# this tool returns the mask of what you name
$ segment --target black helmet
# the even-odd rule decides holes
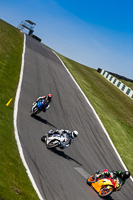
[[[124,180],[129,178],[130,176],[130,172],[129,171],[124,171],[126,172],[122,172],[121,176],[123,180],[124,178]]]
[[[52,94],[48,94],[47,99],[47,100],[51,101],[52,97]]]

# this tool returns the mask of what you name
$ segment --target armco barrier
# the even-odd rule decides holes
[[[97,71],[103,76],[111,83],[117,87],[119,89],[133,100],[133,90],[124,84],[119,80],[110,74],[106,71],[102,69]]]

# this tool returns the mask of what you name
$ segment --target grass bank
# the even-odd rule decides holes
[[[23,44],[23,35],[17,29],[10,25],[0,19],[0,93],[0,151],[0,192],[0,199],[5,200],[37,200],[38,198],[34,190],[28,177],[19,155],[14,134],[13,118],[14,104],[15,97],[18,84],[21,65],[22,52]],[[9,107],[5,106],[11,97],[13,99]]]
[[[110,83],[103,77],[94,69],[87,67],[67,58],[57,53],[71,73],[85,94],[94,108],[111,138],[124,163],[130,171],[133,177],[133,167],[132,169],[133,163],[133,108],[133,100],[128,97],[124,94],[117,88]],[[128,83],[132,89],[133,83]]]

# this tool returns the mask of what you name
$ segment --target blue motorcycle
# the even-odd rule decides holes
[[[45,112],[46,111],[46,107],[48,107],[49,102],[46,100],[40,100],[37,102],[33,103],[33,105],[31,111],[31,116],[33,116],[40,113],[41,111]]]

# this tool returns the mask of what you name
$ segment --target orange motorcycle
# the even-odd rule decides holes
[[[93,187],[96,191],[100,197],[106,197],[110,195],[111,195],[112,192],[118,191],[120,190],[123,183],[121,179],[117,177],[118,178],[113,179],[109,177],[99,177],[96,181],[96,179],[95,175],[93,175],[87,179],[87,184]]]

